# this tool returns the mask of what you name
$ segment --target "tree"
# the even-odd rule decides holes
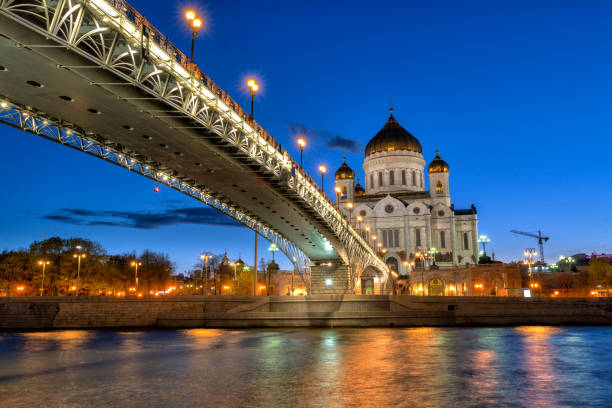
[[[17,283],[21,283],[29,281],[31,282],[34,274],[31,265],[28,252],[21,250],[16,251],[5,251],[0,254],[0,281],[7,295],[11,295],[11,284]],[[33,285],[30,285],[29,290],[27,294],[32,294]]]
[[[142,254],[139,259],[142,265],[139,269],[139,275],[142,276],[143,282],[147,291],[154,290],[165,290],[168,282],[174,270],[174,265],[169,259],[168,255],[161,253],[157,253],[147,249]]]
[[[609,262],[606,258],[596,258],[594,257],[590,259],[588,271],[589,277],[589,284],[594,286],[598,286],[607,287],[609,283],[610,277],[612,274],[612,267]]]
[[[245,265],[241,270],[237,270],[237,278],[235,294],[240,295],[251,295],[253,292],[253,269]]]

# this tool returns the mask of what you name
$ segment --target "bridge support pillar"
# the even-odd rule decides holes
[[[351,289],[350,280],[350,270],[349,265],[333,265],[329,266],[323,265],[316,265],[310,267],[311,273],[311,294],[315,295],[320,294],[349,294]]]

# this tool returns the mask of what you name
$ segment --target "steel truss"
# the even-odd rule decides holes
[[[308,175],[296,169],[294,160],[256,123],[249,124],[243,110],[221,89],[186,60],[183,54],[123,0],[0,0],[0,12],[87,59],[92,64],[74,68],[90,67],[104,69],[113,74],[118,82],[106,84],[89,83],[107,89],[115,85],[130,85],[146,92],[151,98],[164,102],[168,108],[162,115],[172,114],[190,118],[196,127],[203,129],[227,146],[233,147],[239,154],[236,159],[250,165],[256,164],[265,176],[276,181],[279,189],[287,188],[293,191],[295,200],[314,218],[332,231],[340,244],[331,242],[344,263],[358,264],[361,271],[371,266],[388,276],[389,268],[372,247],[365,241]],[[215,192],[137,154],[114,148],[116,144],[78,128],[55,120],[40,112],[34,112],[7,100],[7,106],[0,110],[0,121],[96,156],[167,185],[193,197],[234,218],[276,244],[296,265],[299,270],[309,269],[310,261],[297,245],[284,237],[264,222],[248,215],[248,211],[231,205],[228,200]],[[152,30],[145,35],[145,28]],[[149,112],[153,118],[157,113]]]

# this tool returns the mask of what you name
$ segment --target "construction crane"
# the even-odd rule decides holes
[[[540,258],[542,263],[544,263],[544,258],[543,243],[548,241],[549,237],[543,237],[541,231],[537,230],[538,234],[537,235],[532,233],[518,231],[516,230],[511,230],[510,232],[517,234],[531,237],[539,239],[538,240],[538,241],[540,252]]]

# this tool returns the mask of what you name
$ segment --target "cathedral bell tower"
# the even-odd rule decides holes
[[[429,165],[428,168],[430,187],[430,191],[431,195],[436,201],[440,201],[450,206],[449,174],[449,167],[447,163],[440,158],[438,149],[436,151],[436,156]]]
[[[353,170],[346,164],[346,158],[343,158],[343,163],[340,167],[335,173],[336,185],[336,202],[338,203],[353,202],[355,189],[354,183],[355,179],[355,174]]]

